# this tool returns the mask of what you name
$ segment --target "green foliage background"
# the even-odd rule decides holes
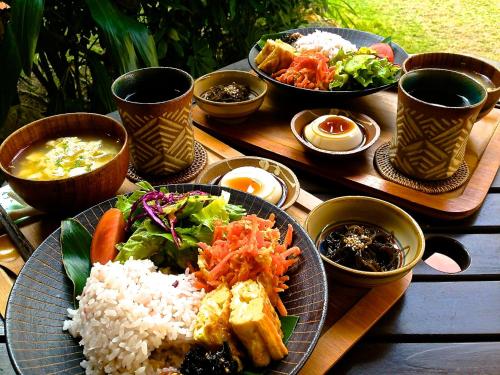
[[[46,106],[45,115],[76,111],[108,112],[114,109],[110,88],[112,81],[121,74],[140,67],[162,65],[182,68],[196,77],[245,57],[251,46],[263,34],[301,26],[310,23],[322,24],[326,22],[344,25],[349,23],[352,10],[344,0],[245,0],[15,0],[11,0],[10,22],[3,22],[6,32],[0,39],[0,67],[6,67],[9,76],[0,69],[0,80],[9,83],[9,90],[0,92],[0,124],[2,124],[10,106],[18,102],[16,84],[21,70],[28,83],[34,75],[46,93]]]

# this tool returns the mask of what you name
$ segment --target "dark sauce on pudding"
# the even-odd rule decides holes
[[[341,265],[362,271],[375,272],[390,271],[403,266],[404,250],[392,234],[377,226],[372,224],[360,222],[345,222],[347,223],[335,224],[327,227],[321,232],[317,241],[317,246],[320,252],[329,259]]]
[[[368,139],[367,134],[365,127],[361,124],[357,122],[354,123],[360,128],[362,135],[362,140],[359,145],[354,148],[350,150],[344,151],[332,151],[330,150],[322,149],[320,150],[324,150],[330,152],[340,152],[338,153],[344,152],[348,152],[362,147],[366,144]],[[305,127],[302,131],[301,136],[303,140],[306,144],[312,148],[316,149],[320,149],[317,147],[307,140],[304,133]],[[322,131],[324,131],[323,128]]]
[[[282,194],[279,200],[275,205],[275,206],[280,207],[282,207],[286,199],[288,194],[288,190],[287,186],[284,181],[280,178],[271,173],[272,175],[278,182],[281,186],[282,190]],[[225,175],[220,175],[209,182],[209,184],[214,185],[220,185],[220,182],[224,176]]]
[[[332,117],[327,119],[320,124],[319,125],[319,129],[324,132],[335,135],[347,133],[353,130],[357,125],[351,121],[347,119],[340,117]]]

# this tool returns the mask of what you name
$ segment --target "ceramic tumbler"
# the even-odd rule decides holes
[[[451,177],[457,170],[463,161],[470,132],[485,101],[486,91],[483,86],[465,74],[444,69],[428,69],[414,70],[403,75],[399,81],[396,129],[391,142],[389,153],[391,164],[404,174],[410,177],[423,180],[441,180]]]
[[[192,164],[194,157],[194,135],[191,120],[191,109],[194,81],[189,74],[179,69],[168,67],[154,67],[132,71],[121,76],[114,81],[111,88],[121,118],[131,140],[130,148],[132,159],[135,169],[141,173],[154,176],[163,176],[178,172],[186,168]]]

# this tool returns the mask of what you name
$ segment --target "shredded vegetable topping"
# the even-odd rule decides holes
[[[296,263],[301,250],[296,246],[288,248],[292,244],[293,227],[289,224],[283,243],[280,243],[280,233],[278,229],[273,227],[275,223],[274,217],[272,213],[269,219],[263,219],[253,215],[248,215],[237,221],[232,222],[226,225],[219,225],[215,227],[212,245],[204,243],[199,243],[199,249],[198,265],[200,270],[195,273],[198,281],[197,287],[210,291],[222,283],[227,283],[230,287],[237,282],[252,279],[261,282],[265,288],[271,302],[277,309],[282,316],[287,315],[287,311],[278,294],[288,288],[285,283],[290,279],[285,274],[292,265]]]
[[[175,225],[177,221],[175,213],[181,211],[187,203],[187,200],[181,205],[173,210],[166,210],[166,206],[171,206],[185,198],[195,195],[207,195],[207,193],[200,191],[193,191],[182,194],[178,193],[165,193],[161,191],[150,191],[144,195],[133,204],[127,222],[126,231],[130,230],[134,222],[148,217],[155,223],[166,231],[171,233],[173,237],[176,246],[180,248],[181,241],[175,230]],[[139,212],[138,208],[142,208],[143,212]]]

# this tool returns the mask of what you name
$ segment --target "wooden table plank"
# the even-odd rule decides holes
[[[461,337],[479,335],[486,337],[498,336],[500,342],[500,281],[476,281],[474,282],[415,282],[410,285],[405,295],[379,322],[372,330],[372,335],[378,338],[383,337],[405,336],[412,335],[412,340],[419,336],[450,336],[457,335]],[[398,337],[398,341],[408,340],[411,338]]]
[[[491,260],[500,259],[500,232],[496,233],[484,234],[447,234],[437,233],[434,235],[444,236],[457,241],[463,245],[469,254],[471,259],[470,266],[464,271],[454,274],[448,274],[441,272],[435,270],[423,262],[420,262],[413,271],[414,281],[428,280],[443,281],[476,280],[500,280],[500,262]]]
[[[0,347],[0,374],[3,375],[14,375],[15,373],[10,362],[7,351],[6,344],[1,342]]]
[[[335,375],[348,374],[396,374],[400,375],[411,374],[496,374],[500,374],[500,362],[497,357],[500,352],[500,342],[476,342],[454,343],[382,343],[362,342],[355,346],[334,368],[330,373]]]

